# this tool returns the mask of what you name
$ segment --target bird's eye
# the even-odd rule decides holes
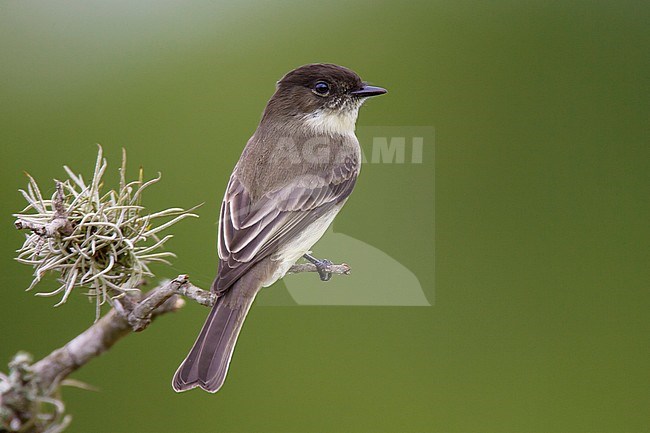
[[[330,88],[329,84],[323,81],[319,81],[314,85],[313,89],[314,93],[315,93],[320,96],[326,96],[330,93]]]

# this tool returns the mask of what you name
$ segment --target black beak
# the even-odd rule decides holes
[[[361,89],[354,91],[350,92],[350,94],[361,97],[367,97],[381,95],[387,93],[387,90],[383,88],[368,85],[364,85]]]

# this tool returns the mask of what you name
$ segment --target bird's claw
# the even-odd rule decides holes
[[[330,267],[334,263],[326,259],[322,259],[315,263],[318,273],[320,277],[321,281],[329,281],[332,276],[331,268]]]
[[[304,254],[304,258],[310,262],[315,265],[321,281],[329,281],[332,276],[331,267],[334,263],[329,260],[325,259],[318,259],[308,254]]]

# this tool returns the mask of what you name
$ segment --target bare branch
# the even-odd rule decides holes
[[[183,296],[187,297],[204,306],[211,307],[216,303],[217,297],[213,292],[207,291],[201,289],[188,282],[187,284],[179,286],[177,293]]]
[[[60,384],[70,374],[109,349],[119,340],[134,330],[144,329],[156,316],[181,308],[185,302],[176,295],[176,291],[181,285],[188,284],[187,276],[182,276],[152,290],[143,301],[136,302],[135,295],[128,295],[121,298],[120,307],[112,309],[86,330],[62,347],[30,366],[30,358],[20,353],[10,365],[10,375],[0,377],[0,431],[4,426],[14,431],[24,431],[35,432],[46,431],[45,427],[36,425],[39,416],[48,419],[48,425],[60,427],[67,424],[69,417],[64,417],[62,411],[63,403],[56,397]],[[50,402],[57,407],[53,414],[43,414],[38,412],[42,402]]]
[[[175,311],[183,306],[184,301],[176,296],[181,295],[191,299],[202,305],[210,307],[216,302],[217,296],[213,293],[201,289],[191,284],[187,275],[179,275],[178,277],[159,286],[148,293],[143,300],[133,304],[133,295],[127,296],[120,304],[122,311],[113,309],[85,331],[61,348],[56,350],[32,366],[32,372],[43,389],[48,389],[57,384],[71,373],[106,351],[121,338],[132,331],[138,332],[144,330],[156,316],[171,311]],[[316,266],[312,264],[296,264],[290,268],[290,273],[317,272]],[[347,264],[331,265],[331,273],[348,275],[351,269]]]
[[[333,274],[344,275],[350,275],[351,269],[349,265],[344,263],[342,264],[333,264],[325,267],[324,270]],[[305,263],[303,264],[295,264],[289,269],[288,273],[292,274],[308,272],[318,272],[316,265],[309,263]]]
[[[39,406],[40,402],[49,401],[61,405],[51,417],[51,425],[64,426],[70,421],[70,417],[63,414],[63,402],[53,397],[57,392],[60,385],[69,375],[109,349],[119,340],[130,333],[145,330],[155,317],[165,313],[178,310],[185,303],[179,295],[189,298],[203,306],[212,307],[218,299],[213,292],[203,290],[191,284],[187,275],[180,275],[176,278],[163,283],[146,294],[143,299],[138,298],[138,294],[127,294],[113,301],[114,308],[79,335],[62,347],[30,366],[30,360],[23,355],[17,355],[15,363],[21,364],[8,376],[2,375],[0,382],[0,412],[4,419],[0,419],[0,425],[10,425],[13,431],[21,430],[36,418],[35,407]],[[296,264],[290,268],[290,273],[319,272],[314,264]],[[329,265],[329,272],[346,275],[350,273],[350,268],[347,264]],[[41,430],[34,428],[28,431],[36,432]]]
[[[189,285],[189,277],[186,275],[180,275],[175,279],[170,281],[149,292],[145,298],[137,304],[126,318],[128,323],[132,330],[138,332],[144,330],[150,323],[156,312],[161,313],[160,308],[168,304],[168,301],[179,292],[180,288]],[[174,299],[164,310],[171,308],[173,310],[180,308],[184,302],[179,299]]]

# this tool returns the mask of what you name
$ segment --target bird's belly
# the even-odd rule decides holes
[[[271,276],[262,286],[267,287],[271,285],[276,281],[284,276],[291,266],[299,259],[310,250],[315,243],[322,237],[340,210],[341,206],[337,206],[327,213],[320,217],[293,239],[288,242],[279,249],[276,253],[271,256],[271,260],[280,262],[276,270]]]

